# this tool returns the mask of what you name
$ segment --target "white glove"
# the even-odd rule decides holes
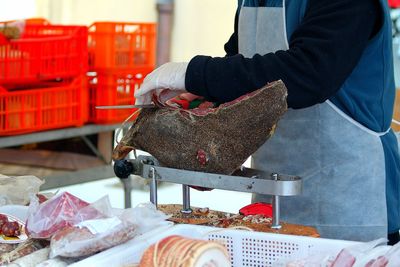
[[[146,76],[140,88],[136,92],[135,90],[136,105],[142,105],[151,104],[152,100],[152,95],[155,94],[158,98],[160,102],[164,103],[168,100],[176,96],[186,92],[185,85],[185,76],[188,63],[184,62],[176,63],[171,62],[162,65]]]

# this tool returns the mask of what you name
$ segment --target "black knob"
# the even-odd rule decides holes
[[[118,160],[114,162],[114,172],[116,176],[122,179],[125,179],[129,177],[134,171],[134,167],[132,163],[127,160]]]

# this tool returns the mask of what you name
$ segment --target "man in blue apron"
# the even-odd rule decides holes
[[[253,168],[302,176],[304,183],[303,196],[282,198],[282,218],[288,222],[317,227],[323,237],[363,241],[388,236],[391,244],[397,242],[400,225],[400,163],[396,137],[390,128],[395,94],[392,57],[391,24],[386,0],[239,0],[234,33],[225,47],[227,54],[223,59],[197,55],[188,63],[167,63],[147,76],[142,86],[135,94],[140,104],[150,101],[149,94],[156,89],[167,88],[177,93],[189,92],[215,102],[226,102],[259,88],[271,81],[282,79],[288,88],[288,111],[278,124],[274,136],[252,156]],[[269,201],[269,196],[255,195],[253,201]]]

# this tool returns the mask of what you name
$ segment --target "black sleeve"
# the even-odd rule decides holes
[[[263,55],[256,55],[251,58],[245,58],[240,54],[222,58],[214,58],[206,56],[196,56],[190,61],[186,75],[186,89],[191,93],[203,96],[210,101],[225,102],[232,100],[242,95],[260,88],[269,82],[282,79],[288,88],[288,106],[292,108],[302,108],[323,102],[337,92],[358,62],[370,38],[373,34],[381,12],[380,7],[377,0],[310,0],[302,23],[292,35],[289,44],[289,50]]]
[[[238,54],[238,37],[237,32],[238,22],[238,18],[239,8],[238,8],[235,15],[234,28],[234,32],[231,36],[227,43],[224,45],[224,49],[226,53],[226,57],[229,57]]]

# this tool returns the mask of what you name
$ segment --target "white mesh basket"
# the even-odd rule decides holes
[[[138,263],[143,253],[150,245],[167,236],[172,235],[178,235],[195,238],[213,240],[223,243],[227,248],[231,258],[232,267],[260,267],[279,266],[289,259],[300,259],[315,255],[330,255],[334,256],[343,248],[356,243],[356,242],[318,238],[305,237],[289,235],[274,234],[246,231],[247,230],[225,229],[201,226],[187,225],[182,224],[170,227],[164,227],[145,234],[126,243],[90,257],[86,259],[71,265],[75,267],[84,266],[103,266],[107,267],[112,266],[121,266]]]
[[[336,256],[338,252],[345,247],[357,243],[355,242],[296,236],[264,233],[239,230],[226,230],[222,232],[211,232],[206,235],[209,240],[222,240],[230,253],[232,266],[236,267],[243,266],[259,267],[274,266],[280,266],[276,263],[284,263],[290,259],[301,259],[316,255]]]

